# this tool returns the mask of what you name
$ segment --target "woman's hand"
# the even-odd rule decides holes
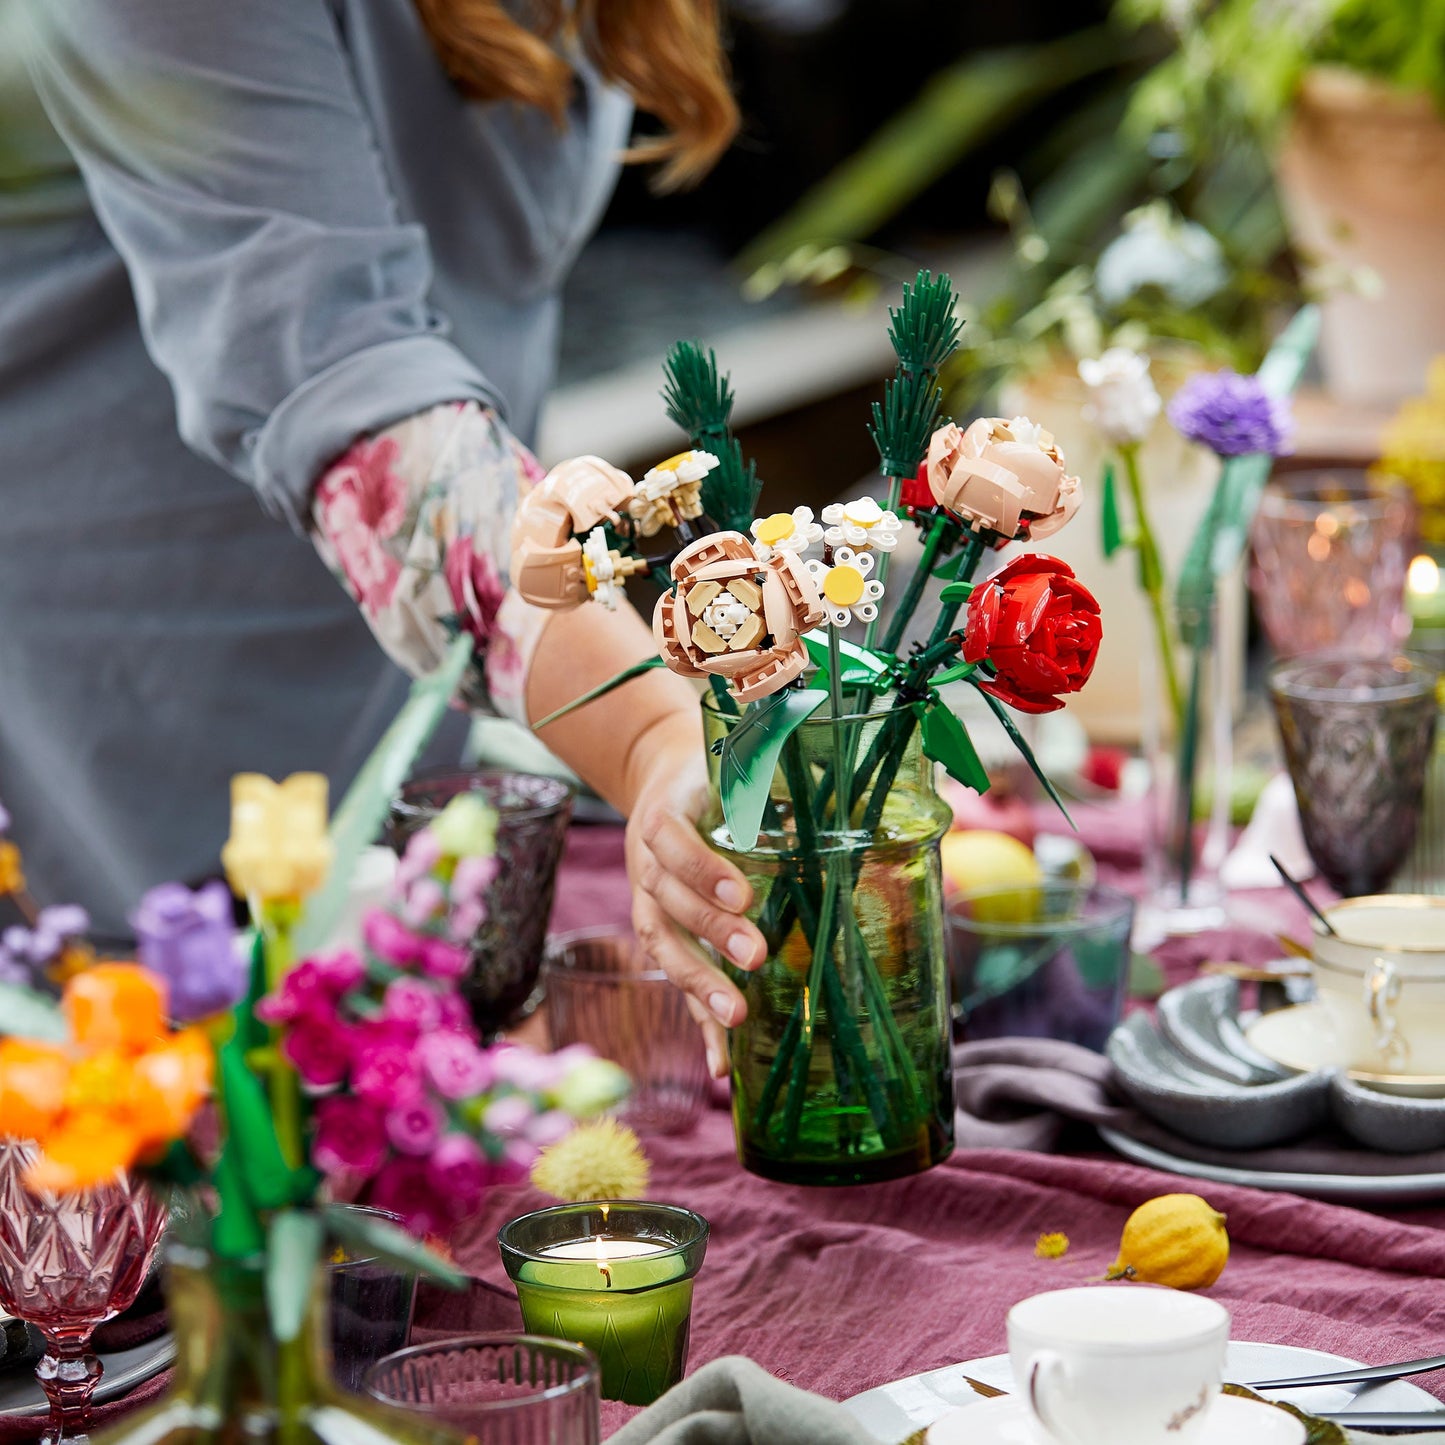
[[[702,939],[740,968],[754,969],[764,961],[765,945],[762,934],[744,915],[753,893],[741,871],[706,846],[696,827],[708,800],[706,756],[696,724],[690,719],[680,727],[655,730],[670,736],[647,739],[637,754],[646,759],[632,802],[626,838],[627,864],[634,889],[633,922],[636,935],[649,955],[687,995],[688,1007],[703,1029],[712,1076],[723,1077],[727,1070],[725,1030],[743,1021],[747,1004],[736,987],[703,953],[695,940]]]

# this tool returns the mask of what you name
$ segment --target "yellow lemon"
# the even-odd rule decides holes
[[[998,889],[997,895],[975,901],[969,909],[973,917],[982,922],[1026,922],[1037,914],[1042,870],[1032,850],[1013,836],[992,830],[963,830],[947,833],[941,841],[942,869],[948,884],[959,893],[967,894]]]
[[[1133,1212],[1124,1226],[1118,1258],[1108,1271],[1108,1279],[1135,1279],[1183,1290],[1204,1289],[1216,1282],[1228,1262],[1229,1246],[1225,1216],[1195,1194],[1169,1194],[1146,1201]]]

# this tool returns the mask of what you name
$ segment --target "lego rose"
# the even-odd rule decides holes
[[[1092,671],[1103,632],[1098,602],[1064,562],[1038,553],[1017,558],[975,589],[969,600],[964,630],[964,661],[982,664],[994,674],[978,686],[1004,702],[1026,713],[1046,713],[1065,706],[1060,695],[1081,690]]]

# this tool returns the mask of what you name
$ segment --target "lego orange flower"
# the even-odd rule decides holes
[[[64,1193],[78,1191],[111,1181],[115,1175],[131,1166],[140,1150],[140,1139],[108,1114],[79,1114],[65,1119],[43,1141],[44,1152],[33,1162],[24,1176],[27,1187],[36,1192]]]
[[[132,1087],[132,1126],[145,1145],[160,1145],[183,1136],[198,1109],[210,1094],[215,1061],[211,1047],[202,1029],[187,1029],[134,1061]]]
[[[36,1139],[48,1132],[63,1107],[72,1065],[66,1051],[53,1045],[16,1038],[0,1038],[0,1137]]]
[[[328,784],[324,774],[297,772],[279,784],[263,775],[246,773],[233,777],[231,836],[222,851],[222,862],[232,887],[239,896],[264,902],[301,899],[315,891],[323,882],[333,859],[328,833]]]
[[[165,987],[155,975],[132,963],[104,963],[77,975],[66,983],[61,1004],[76,1044],[87,1053],[111,1048],[138,1054],[167,1036]]]

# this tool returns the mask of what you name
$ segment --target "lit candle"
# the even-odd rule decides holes
[[[1419,554],[1410,562],[1407,574],[1407,605],[1409,613],[1417,628],[1437,629],[1445,626],[1445,592],[1441,586],[1441,575],[1439,566],[1433,558],[1426,554]]]
[[[508,1273],[516,1285],[526,1327],[530,1332],[584,1343],[599,1357],[602,1397],[647,1405],[680,1380],[686,1363],[694,1277],[702,1263],[708,1233],[706,1222],[692,1212],[671,1206],[629,1202],[563,1206],[527,1215],[504,1226],[498,1241]]]

